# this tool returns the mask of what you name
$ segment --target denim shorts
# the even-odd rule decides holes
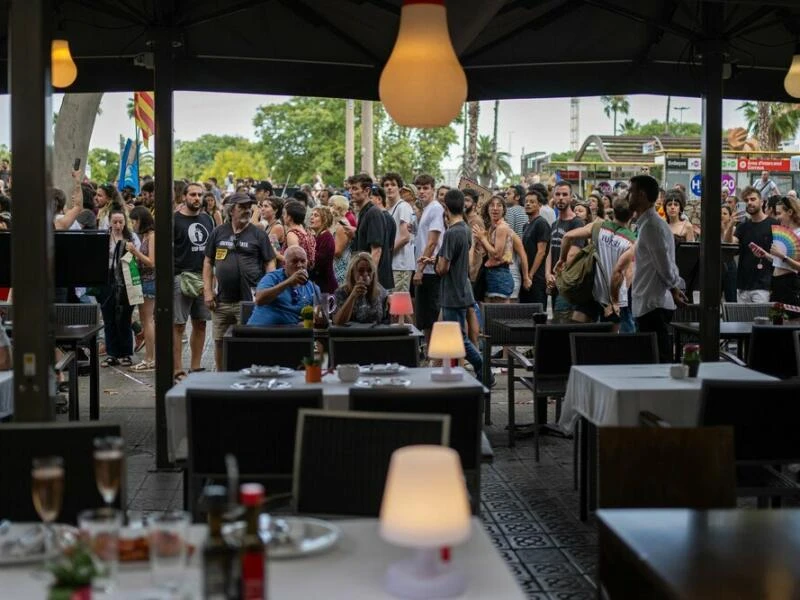
[[[143,280],[141,281],[143,296],[146,298],[151,299],[155,299],[155,280]]]
[[[486,297],[510,298],[514,290],[514,281],[510,271],[507,265],[495,267],[490,267],[486,269],[486,280],[487,286]]]

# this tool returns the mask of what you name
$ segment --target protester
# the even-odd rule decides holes
[[[691,242],[695,241],[695,234],[692,225],[688,220],[683,218],[686,202],[684,194],[679,189],[673,189],[666,192],[664,207],[667,221],[676,243]]]
[[[396,225],[394,220],[386,209],[386,195],[384,189],[378,185],[373,185],[370,194],[370,200],[375,207],[379,210],[384,222],[384,235],[381,254],[378,264],[378,275],[380,283],[386,290],[394,290],[394,280],[392,267],[393,255],[393,251],[396,235]]]
[[[333,220],[333,233],[335,242],[334,259],[333,266],[336,279],[338,285],[342,285],[345,280],[351,254],[351,245],[355,232],[355,227],[352,226],[346,216],[349,211],[349,204],[346,197],[339,195],[335,195],[330,198],[330,204]]]
[[[737,266],[733,255],[727,252],[723,252],[722,257],[721,272],[721,286],[724,299],[725,302],[736,302],[737,298],[736,285],[736,274]],[[732,229],[734,225],[734,216],[730,206],[726,203],[721,206],[721,241],[725,243],[725,232]],[[735,196],[733,202],[735,207]]]
[[[142,361],[130,367],[132,371],[139,372],[153,371],[155,364],[155,327],[154,316],[155,294],[155,244],[154,219],[148,208],[143,205],[134,208],[129,215],[132,227],[139,237],[140,241],[139,249],[135,244],[129,242],[126,248],[136,259],[140,276],[144,301],[138,308],[144,339],[145,356]]]
[[[437,255],[441,247],[441,235],[444,230],[444,210],[442,205],[434,200],[434,178],[427,174],[420,174],[414,181],[423,209],[416,227],[415,246],[416,269],[412,279],[415,289],[415,313],[417,327],[424,332],[426,343],[429,342],[431,329],[438,317],[440,306],[440,279],[429,259]]]
[[[376,267],[371,254],[366,252],[361,252],[354,255],[350,263],[344,284],[336,290],[335,296],[337,308],[332,320],[335,325],[344,325],[349,322],[366,323],[389,323],[388,302],[388,292],[379,282],[376,273]]]
[[[333,216],[329,206],[318,206],[311,211],[310,228],[316,237],[316,257],[314,266],[309,270],[310,278],[319,288],[322,293],[333,293],[338,286],[335,275],[333,266],[335,258],[335,240],[330,230],[333,225]]]
[[[291,200],[284,205],[283,218],[285,229],[285,243],[283,249],[283,254],[278,254],[277,257],[279,264],[283,259],[283,255],[288,247],[298,246],[302,247],[305,252],[307,259],[309,268],[312,268],[315,262],[316,252],[316,244],[315,237],[305,229],[306,207],[303,203],[297,200]]]
[[[385,192],[387,208],[390,215],[395,223],[396,233],[393,246],[392,257],[392,267],[394,286],[394,291],[409,291],[413,272],[415,268],[414,251],[414,245],[411,231],[414,215],[413,210],[410,205],[402,200],[400,193],[403,183],[402,177],[398,173],[388,172],[380,180]]]
[[[550,251],[546,259],[545,273],[548,291],[553,295],[553,320],[558,323],[570,322],[576,307],[568,302],[563,296],[558,294],[556,283],[556,276],[554,268],[561,257],[561,240],[568,231],[582,227],[585,223],[575,215],[571,207],[572,197],[572,185],[562,180],[554,188],[554,196],[558,213],[558,217],[551,227]],[[565,257],[564,263],[568,265],[571,260],[584,244],[584,240],[576,240]]]
[[[388,289],[392,288],[393,282],[391,275],[391,248],[385,248],[387,240],[386,221],[383,216],[382,211],[376,204],[371,201],[371,193],[373,185],[371,177],[365,173],[348,177],[348,185],[353,205],[358,212],[357,217],[357,226],[351,246],[352,252],[369,252],[378,268],[378,276],[382,285]],[[388,270],[380,268],[387,264],[388,258]],[[389,257],[384,256],[385,251],[389,251]]]
[[[519,300],[524,303],[540,303],[545,308],[547,304],[545,273],[545,263],[549,248],[551,229],[546,220],[541,216],[540,211],[546,200],[538,189],[531,189],[526,194],[524,207],[528,220],[523,233],[522,241],[529,267],[528,275],[532,283],[530,289],[520,289]]]
[[[754,183],[752,187],[760,194],[762,200],[766,201],[770,197],[775,195],[780,196],[780,191],[775,182],[770,177],[769,171],[766,170],[762,171],[760,179]]]
[[[306,253],[302,246],[297,245],[288,247],[284,254],[284,266],[263,276],[256,289],[254,310],[247,324],[256,326],[279,325],[297,325],[302,320],[301,313],[303,308],[313,306],[314,299],[319,292],[318,287],[308,279],[308,263]]]
[[[513,231],[504,218],[506,214],[506,204],[502,196],[494,195],[484,207],[489,222],[486,228],[473,227],[472,234],[476,236],[486,252],[486,259],[484,263],[486,279],[486,290],[485,297],[487,302],[499,302],[508,303],[514,290],[514,282],[509,266],[513,260]]]
[[[222,214],[217,205],[217,201],[216,196],[213,192],[209,191],[203,194],[203,211],[212,218],[216,226],[222,225],[223,220]]]
[[[109,184],[105,184],[97,187],[94,198],[95,206],[97,210],[98,229],[104,230],[109,228],[109,215],[112,210],[123,210],[127,213],[120,194],[114,186]]]

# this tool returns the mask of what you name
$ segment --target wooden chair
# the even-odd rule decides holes
[[[599,431],[598,467],[599,471],[598,508],[686,508],[703,509],[736,507],[733,429],[728,427],[694,428],[602,427]]]
[[[798,356],[794,349],[793,337],[796,331],[800,330],[800,325],[753,325],[747,359],[747,364],[749,368],[771,375],[780,379],[786,379],[800,375],[798,368]]]
[[[450,416],[446,415],[314,410],[303,409],[300,413],[297,425],[293,496],[295,513],[305,514],[377,517],[380,509],[387,471],[392,453],[401,447],[418,444],[449,445]]]
[[[772,303],[750,303],[724,302],[722,305],[723,319],[728,322],[753,322],[755,318],[760,316],[767,317],[769,310],[772,306]]]
[[[120,425],[93,422],[89,423],[38,422],[34,423],[10,423],[0,425],[0,516],[15,521],[40,522],[31,499],[31,468],[33,458],[54,455],[62,457],[64,462],[64,482],[63,503],[57,522],[75,524],[79,513],[85,509],[102,506],[103,502],[96,485],[93,460],[94,438],[108,436],[121,436]],[[120,483],[120,490],[114,503],[115,508],[123,508],[127,505],[126,490],[126,474],[124,468]]]
[[[322,408],[322,390],[303,389],[271,392],[224,390],[201,390],[189,388],[187,394],[188,469],[184,484],[187,488],[184,495],[188,509],[197,520],[202,516],[196,502],[201,490],[208,481],[224,481],[226,476],[225,455],[232,454],[237,458],[241,481],[257,481],[265,484],[269,500],[279,494],[290,493],[294,462],[295,436],[298,414],[302,408]]]
[[[383,390],[350,388],[350,410],[391,413],[446,414],[451,418],[450,434],[450,446],[459,452],[467,483],[473,513],[478,514],[480,503],[480,477],[482,457],[481,443],[482,439],[481,415],[484,397],[483,392],[477,388],[473,390],[449,389],[423,391],[410,389]]]
[[[570,341],[571,359],[573,365],[647,364],[658,363],[657,335],[652,333],[631,333],[627,334],[611,333],[570,333]]]
[[[223,338],[223,363],[226,371],[237,371],[255,364],[262,365],[276,365],[296,369],[302,364],[303,358],[314,356],[313,330],[300,327],[256,327],[241,325],[232,327],[232,335]]]

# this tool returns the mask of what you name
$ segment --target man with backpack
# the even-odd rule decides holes
[[[577,253],[584,244],[584,240],[575,240],[572,245],[571,252],[562,252],[561,245],[564,235],[571,230],[580,228],[584,226],[584,221],[576,216],[572,207],[572,185],[565,181],[560,181],[554,188],[554,195],[558,216],[551,228],[550,250],[545,259],[545,274],[548,293],[553,294],[553,320],[557,323],[569,323],[573,313],[576,309],[575,305],[569,302],[557,289],[555,266],[563,255],[567,264]]]

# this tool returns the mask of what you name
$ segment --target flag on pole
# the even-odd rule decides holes
[[[133,188],[134,193],[138,195],[140,191],[139,184],[139,144],[128,138],[124,147],[120,162],[120,171],[118,181],[118,189],[122,190],[126,186]]]
[[[154,132],[154,92],[134,92],[134,114],[136,127],[140,129],[142,133],[142,137],[145,147],[149,148],[149,138]]]

